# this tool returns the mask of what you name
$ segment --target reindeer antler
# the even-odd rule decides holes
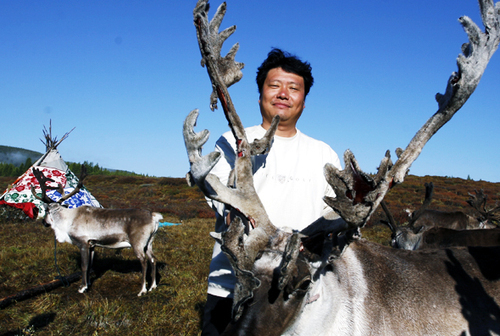
[[[41,192],[42,196],[40,197],[37,195],[35,189],[33,185],[31,187],[31,191],[34,196],[39,200],[47,204],[51,203],[55,203],[56,202],[49,197],[48,197],[46,193],[48,189],[49,190],[60,189],[60,184],[56,187],[51,187],[47,186],[47,182],[55,182],[54,180],[45,176],[42,171],[36,168],[33,168],[33,174],[38,181],[41,189]]]
[[[79,180],[77,186],[69,193],[65,195],[64,193],[64,189],[62,189],[62,191],[63,192],[59,191],[62,197],[61,198],[57,203],[61,203],[70,198],[79,192],[83,186],[83,182],[86,177],[88,176],[87,172],[86,167],[83,163],[81,166],[81,170]]]
[[[425,185],[425,197],[421,207],[413,212],[410,220],[408,225],[413,228],[414,223],[419,219],[428,207],[432,201],[434,187],[432,182],[431,182],[423,184]]]
[[[65,195],[63,186],[59,183],[57,187],[51,187],[47,186],[47,182],[55,182],[54,180],[45,176],[42,171],[36,168],[33,168],[33,173],[35,177],[38,181],[41,189],[42,196],[40,198],[36,193],[35,188],[31,185],[31,191],[34,196],[38,199],[47,204],[52,203],[62,203],[66,200],[70,198],[79,192],[83,186],[83,180],[88,176],[87,171],[85,165],[82,164],[80,176],[79,181],[77,185],[70,193]],[[51,199],[47,194],[47,190],[57,190],[62,196],[57,202]]]
[[[482,188],[480,191],[475,190],[475,195],[469,193],[469,198],[467,201],[468,204],[477,211],[481,215],[480,219],[483,221],[490,221],[497,225],[500,221],[500,214],[499,216],[500,206],[493,207],[495,208],[486,209],[487,196]]]
[[[254,276],[251,270],[258,253],[267,246],[280,235],[277,229],[271,222],[254,188],[251,157],[253,155],[266,153],[270,150],[273,137],[279,122],[279,116],[274,118],[270,127],[263,138],[249,142],[242,124],[229,95],[227,88],[241,79],[243,64],[233,61],[239,44],[234,45],[225,57],[219,56],[223,42],[236,30],[235,25],[219,33],[217,33],[226,10],[226,3],[221,4],[209,24],[208,17],[209,4],[207,0],[199,0],[193,13],[202,59],[201,65],[206,67],[212,84],[211,109],[216,108],[216,99],[220,101],[230,128],[236,140],[236,155],[235,166],[230,175],[228,186],[223,185],[217,176],[209,173],[219,159],[220,153],[212,153],[202,157],[202,147],[207,141],[209,134],[207,130],[197,133],[193,130],[198,114],[198,110],[193,110],[185,120],[183,133],[191,167],[188,180],[196,183],[207,197],[226,204],[239,211],[240,215],[255,223],[255,229],[251,230],[247,236],[244,232],[240,219],[233,220],[228,231],[221,234],[222,249],[228,256],[238,277],[238,283],[235,289],[233,311],[233,318],[237,319],[241,313],[241,306],[253,296],[253,290],[261,284]]]
[[[390,211],[385,200],[382,200],[380,204],[385,214],[386,214],[387,220],[381,220],[380,222],[388,226],[392,233],[393,234],[395,234],[397,229],[399,225]]]
[[[439,109],[422,127],[412,139],[406,149],[399,154],[396,163],[392,166],[390,162],[390,156],[388,152],[380,165],[376,180],[372,179],[360,169],[354,155],[348,150],[344,153],[345,170],[341,171],[330,165],[325,166],[325,176],[335,192],[336,198],[326,197],[325,201],[353,227],[363,226],[368,220],[388,191],[395,184],[402,183],[411,165],[416,159],[429,139],[460,109],[474,91],[478,84],[493,53],[497,50],[500,40],[500,25],[499,20],[500,6],[498,2],[495,6],[492,0],[479,0],[485,32],[481,31],[477,25],[469,18],[465,16],[459,19],[470,40],[462,47],[463,55],[459,55],[457,60],[458,72],[454,72],[449,78],[445,94],[436,94]]]
[[[198,42],[202,56],[201,66],[207,66],[207,70],[212,81],[213,89],[210,99],[210,107],[212,111],[217,108],[217,98],[223,99],[226,97],[221,97],[218,92],[221,89],[214,83],[224,83],[224,86],[228,87],[237,82],[243,77],[241,70],[244,66],[244,63],[235,62],[235,55],[239,48],[239,43],[234,44],[226,56],[222,58],[220,54],[223,44],[228,37],[232,35],[236,28],[234,25],[226,29],[219,34],[218,31],[226,11],[226,2],[222,3],[218,8],[212,20],[208,24],[208,15],[209,7],[208,0],[199,0],[193,12],[197,29]],[[209,68],[215,65],[219,71],[214,71]],[[212,78],[212,76],[220,78]]]
[[[225,2],[220,6],[211,22],[208,22],[208,0],[199,0],[193,13],[199,44],[203,59],[201,64],[206,66],[212,85],[220,100],[227,120],[237,142],[237,157],[233,174],[234,185],[229,188],[223,185],[217,177],[208,173],[218,160],[219,154],[210,154],[206,157],[201,157],[201,148],[208,138],[209,134],[206,130],[200,133],[194,133],[193,128],[196,122],[197,110],[191,112],[184,125],[184,135],[191,166],[191,176],[203,191],[210,191],[207,196],[216,200],[232,206],[237,209],[248,218],[252,218],[258,226],[270,227],[270,231],[276,230],[269,220],[253,186],[251,155],[267,153],[271,146],[271,142],[280,118],[276,117],[263,139],[251,143],[247,140],[244,128],[227,91],[227,87],[241,78],[241,72],[242,64],[233,61],[238,45],[233,46],[229,55],[223,58],[219,55],[222,44],[235,30],[234,26],[225,30],[219,34],[217,31],[224,16],[226,7]]]

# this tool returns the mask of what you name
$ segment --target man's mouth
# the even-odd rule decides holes
[[[287,104],[283,103],[273,103],[273,106],[281,109],[285,108],[289,108],[291,107]]]

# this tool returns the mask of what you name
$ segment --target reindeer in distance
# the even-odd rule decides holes
[[[498,246],[499,238],[495,236],[496,229],[499,218],[498,207],[486,210],[486,202],[487,198],[483,190],[475,191],[476,195],[469,194],[468,204],[478,213],[477,217],[466,214],[462,211],[443,211],[428,209],[432,200],[434,187],[432,183],[425,183],[425,198],[421,207],[413,212],[407,225],[401,226],[394,218],[385,201],[380,202],[387,219],[380,221],[391,229],[391,247],[412,250],[423,248],[439,247],[442,241],[442,247],[457,246]],[[481,233],[482,229],[489,229]],[[466,231],[461,233],[456,231]]]
[[[78,186],[70,193],[65,195],[62,186],[52,187],[47,185],[52,179],[45,177],[41,171],[35,168],[33,172],[40,185],[41,193],[39,197],[32,186],[32,192],[36,197],[46,204],[46,212],[43,222],[44,226],[53,228],[57,240],[61,243],[65,242],[75,245],[80,249],[81,257],[82,283],[79,289],[80,294],[86,292],[90,285],[90,272],[94,256],[94,247],[115,248],[132,248],[140,261],[142,269],[142,286],[138,296],[147,293],[146,276],[149,262],[151,269],[151,283],[149,291],[157,287],[156,280],[156,259],[153,253],[153,240],[159,226],[159,221],[164,217],[159,213],[141,209],[108,209],[92,207],[86,205],[70,209],[63,206],[62,202],[68,199],[78,192],[83,186],[83,181],[87,175],[85,167],[83,164]],[[47,196],[47,189],[58,189],[63,197],[56,202]]]
[[[497,49],[500,39],[499,5],[487,0],[480,0],[481,15],[486,29],[484,33],[467,16],[459,19],[469,37],[469,43],[462,48],[463,54],[458,57],[458,71],[450,76],[445,95],[436,95],[439,109],[417,133],[405,150],[398,150],[398,159],[394,164],[388,151],[374,178],[362,172],[353,154],[348,150],[344,154],[345,169],[341,171],[330,165],[324,166],[325,177],[334,190],[337,197],[324,199],[342,218],[346,225],[327,227],[313,224],[302,232],[284,232],[271,223],[253,186],[250,156],[270,149],[270,140],[279,121],[277,116],[264,139],[249,142],[226,88],[241,78],[241,64],[233,61],[239,45],[234,46],[224,58],[220,54],[222,44],[235,30],[234,26],[217,33],[227,8],[225,3],[219,6],[212,20],[208,20],[209,1],[199,0],[193,12],[201,55],[213,86],[211,108],[219,100],[237,142],[237,158],[227,187],[209,172],[220,157],[214,152],[204,156],[201,151],[209,136],[209,131],[193,132],[199,110],[193,110],[185,120],[183,132],[191,168],[187,178],[190,184],[196,183],[206,196],[232,206],[241,214],[230,223],[228,230],[213,237],[219,240],[234,269],[237,279],[234,295],[232,322],[223,335],[361,335],[470,334],[469,330],[477,328],[498,333],[498,312],[500,300],[500,269],[485,277],[477,262],[478,254],[463,249],[439,250],[433,254],[396,250],[358,238],[357,232],[368,220],[391,187],[403,182],[409,168],[433,134],[457,112],[474,91],[492,55]],[[500,258],[500,249],[490,248],[481,252],[492,258]],[[246,232],[241,218],[255,223],[255,229]],[[464,314],[463,301],[471,302],[467,310],[484,313]],[[456,287],[468,287],[467,293],[457,292]]]

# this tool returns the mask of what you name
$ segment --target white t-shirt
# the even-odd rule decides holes
[[[252,158],[255,189],[262,202],[271,221],[277,227],[301,230],[330,210],[323,200],[324,195],[333,196],[333,191],[324,177],[323,169],[326,163],[331,163],[341,170],[340,162],[338,156],[326,143],[312,138],[298,131],[292,138],[275,136],[270,152],[265,155],[257,155]],[[215,243],[212,259],[210,266],[208,293],[220,297],[231,297],[235,281],[231,266],[225,255],[221,250],[219,244]],[[221,158],[211,172],[220,178],[222,183],[226,185],[230,171],[234,166],[236,144],[232,132],[226,132],[216,143],[215,150],[222,153]],[[208,203],[216,212],[216,232],[221,232],[227,229],[224,219],[224,204],[208,199]],[[248,141],[262,138],[266,131],[261,125],[245,128]]]

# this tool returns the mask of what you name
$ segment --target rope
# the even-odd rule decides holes
[[[55,236],[54,237],[54,254],[55,266],[58,273],[58,276],[56,276],[56,279],[60,280],[63,284],[64,287],[68,287],[70,284],[68,280],[64,277],[62,276],[59,268],[57,262],[57,240]]]

